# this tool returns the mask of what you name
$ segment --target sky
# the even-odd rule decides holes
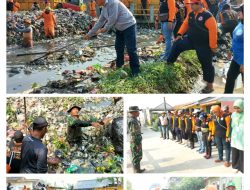
[[[165,97],[167,103],[173,106],[180,104],[188,103],[194,101],[208,97],[207,95],[203,95],[197,94],[198,95],[192,94],[191,96],[188,94],[173,94],[169,95],[145,95],[141,96],[139,95],[135,95],[128,97],[126,97],[126,103],[127,107],[132,106],[139,106],[139,108],[143,109],[148,107],[149,108],[154,108],[164,102],[163,97]]]
[[[40,176],[37,178],[33,176],[25,176],[26,179],[36,179],[43,180],[51,184],[54,184],[56,181],[56,183],[61,185],[72,184],[76,184],[77,181],[82,180],[87,180],[96,179],[97,177],[83,175],[85,176],[83,177],[84,176],[74,175],[73,179],[72,177],[64,176],[66,175],[58,176],[52,175],[48,175],[46,176]]]
[[[151,174],[149,175],[139,175],[127,176],[127,178],[132,184],[133,190],[149,190],[150,186],[153,184],[157,183],[162,185],[166,183],[168,180],[168,178],[160,175]]]

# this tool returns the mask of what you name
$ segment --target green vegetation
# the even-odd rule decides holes
[[[206,186],[205,181],[205,179],[201,177],[195,178],[185,177],[183,178],[175,178],[177,179],[172,178],[169,185],[171,185],[168,187],[172,190],[199,190],[205,187]]]
[[[130,68],[119,69],[115,71],[111,72],[107,75],[103,75],[103,76],[99,84],[100,93],[123,93],[127,94],[134,93],[185,93],[189,91],[192,87],[195,81],[200,73],[200,64],[198,60],[194,51],[189,51],[182,54],[174,65],[167,65],[163,62],[158,62],[148,63],[142,64],[140,68],[142,73],[137,77],[126,77],[126,73],[130,73]]]

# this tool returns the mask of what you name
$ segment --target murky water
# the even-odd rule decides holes
[[[33,49],[22,48],[17,46],[12,46],[7,48],[7,93],[21,93],[32,88],[32,84],[36,83],[41,86],[45,85],[49,81],[64,79],[61,73],[65,70],[80,70],[85,69],[89,66],[96,64],[103,65],[115,59],[116,55],[114,46],[95,49],[96,53],[95,57],[92,58],[91,61],[71,63],[67,62],[60,62],[57,64],[53,64],[50,69],[39,69],[39,66],[31,67],[31,72],[27,73],[23,67],[24,67],[26,63],[31,61],[42,56],[44,54],[21,56],[17,56],[17,54],[52,51],[72,43],[75,39],[71,39],[61,38],[63,39],[58,39],[45,43],[40,43],[35,45]],[[96,41],[98,41],[97,46],[102,45],[110,44],[114,44],[115,36],[107,35],[106,34],[101,36],[96,39],[89,41],[85,41],[80,37],[81,42],[77,43],[77,47],[82,47],[86,46],[90,43],[95,44]],[[149,37],[144,35],[138,34],[138,46],[141,47],[146,47],[144,46],[155,44],[158,34],[156,33]],[[63,50],[69,49],[73,49],[70,47]]]
[[[36,55],[32,55],[16,57],[17,54],[27,53],[40,52],[52,51],[68,44],[73,43],[65,41],[66,42],[57,42],[49,44],[40,44],[36,45],[34,49],[27,49],[15,47],[9,47],[7,50],[7,83],[8,81],[7,89],[7,93],[20,93],[31,88],[32,84],[36,83],[40,85],[45,85],[48,81],[61,79],[64,77],[60,74],[65,70],[77,70],[86,69],[89,65],[99,64],[103,65],[115,59],[115,51],[114,47],[106,48],[101,48],[96,50],[96,55],[91,61],[87,61],[83,63],[80,62],[76,63],[62,62],[57,65],[51,67],[51,69],[46,70],[36,69],[38,66],[34,66],[31,73],[26,73],[22,67],[28,62],[42,56],[44,54]],[[82,42],[76,44],[80,47],[86,46],[89,42],[82,40]],[[112,40],[105,39],[105,43],[113,44]],[[18,69],[17,73],[12,71],[13,68]]]

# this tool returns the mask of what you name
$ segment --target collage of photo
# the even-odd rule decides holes
[[[6,0],[6,45],[6,87],[4,97],[5,111],[4,136],[3,145],[6,163],[6,171],[2,172],[5,181],[3,189],[12,190],[247,190],[244,157],[245,148],[244,105],[246,101],[244,82],[244,0]]]

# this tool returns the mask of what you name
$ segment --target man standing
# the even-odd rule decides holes
[[[185,119],[186,127],[186,132],[188,140],[189,140],[191,150],[192,149],[194,149],[194,132],[195,134],[194,119],[192,115],[191,116],[189,109],[186,109],[186,115]]]
[[[13,11],[14,13],[18,11],[19,10],[21,6],[19,5],[21,4],[16,1],[18,0],[14,0],[13,3]]]
[[[179,120],[180,120],[178,115],[178,111],[176,109],[175,114],[173,118],[173,125],[175,133],[177,138],[177,142],[180,142],[181,141],[180,136],[180,130],[179,126],[180,122]]]
[[[218,8],[219,2],[219,0],[204,0],[206,1],[202,2],[206,4],[204,6],[208,8],[208,11],[212,13],[215,18],[216,18],[218,12],[219,6]]]
[[[140,164],[143,155],[142,148],[142,140],[141,125],[140,121],[137,119],[139,116],[139,111],[142,111],[137,107],[139,106],[130,106],[129,109],[130,117],[128,123],[128,128],[130,135],[130,145],[132,156],[132,161],[134,172],[135,173],[141,173],[145,171],[145,169],[141,169]]]
[[[165,60],[166,61],[169,56],[171,50],[173,37],[173,31],[175,27],[175,23],[176,5],[175,0],[160,0],[159,13],[159,19],[161,23],[161,27],[162,33],[164,37],[166,46],[165,49],[164,53],[161,56],[161,60]]]
[[[92,36],[107,32],[114,26],[116,29],[116,34],[115,47],[117,56],[116,63],[116,68],[121,68],[124,64],[124,49],[126,45],[129,57],[130,67],[132,71],[132,76],[137,76],[139,73],[139,59],[137,54],[136,41],[136,21],[133,15],[129,10],[123,3],[118,0],[96,0],[97,5],[103,7],[101,14],[98,21],[94,26],[88,33],[88,34],[84,36],[84,39],[89,40]]]
[[[200,119],[199,118],[200,113],[201,113],[199,109],[195,109],[193,113],[195,118],[195,122],[194,122],[196,134],[197,136],[199,146],[199,150],[198,148],[197,152],[201,153],[201,154],[205,152],[205,149],[204,144],[202,140],[201,124],[202,124]]]
[[[44,19],[44,23],[45,37],[48,38],[53,38],[55,37],[55,33],[56,19],[54,13],[52,12],[50,7],[46,7],[45,11],[43,12],[41,16],[40,16],[35,20],[38,20],[42,18]]]
[[[174,130],[173,121],[173,115],[171,111],[168,111],[168,115],[169,125],[168,127],[171,133],[172,137],[171,141],[172,140],[176,140],[176,135]]]
[[[202,67],[203,73],[203,80],[207,82],[206,88],[202,89],[202,93],[210,93],[214,91],[213,86],[215,72],[212,63],[212,57],[214,52],[215,54],[217,47],[217,24],[215,19],[212,14],[204,9],[201,0],[191,0],[191,7],[193,11],[187,16],[180,29],[174,43],[170,54],[167,61],[169,64],[173,64],[181,53],[188,50],[195,50]],[[187,33],[187,36],[182,36]]]
[[[89,13],[91,17],[95,18],[96,16],[97,18],[96,9],[96,4],[95,0],[91,0],[89,3],[89,9],[90,13]]]
[[[68,112],[67,121],[68,125],[67,134],[67,140],[70,145],[73,146],[76,144],[80,145],[82,142],[82,134],[81,127],[85,127],[92,126],[97,127],[101,125],[101,124],[97,122],[87,121],[83,121],[79,119],[79,112],[81,109],[81,107],[74,105],[69,108],[67,112]]]
[[[221,35],[228,33],[230,33],[231,37],[233,37],[233,32],[238,23],[238,16],[236,11],[232,10],[230,4],[225,4],[223,7],[222,12],[219,13],[219,20],[221,25],[218,27],[222,30],[222,34]]]
[[[212,129],[212,140],[214,137],[217,145],[219,157],[220,158],[214,161],[217,163],[223,162],[223,149],[225,149],[226,153],[226,161],[224,164],[225,167],[229,167],[231,165],[230,162],[231,147],[230,142],[229,136],[230,128],[230,116],[224,114],[219,105],[216,105],[211,107],[211,111],[214,115],[214,120],[213,118],[214,125],[214,129]]]
[[[48,151],[47,147],[43,144],[41,139],[44,137],[47,132],[48,123],[47,122],[43,117],[36,117],[33,122],[29,128],[32,130],[32,135],[28,135],[24,138],[22,142],[21,155],[21,160],[20,173],[47,173],[48,168],[47,165],[47,155]]]
[[[161,128],[162,128],[163,137],[164,141],[166,138],[169,139],[169,127],[168,129],[169,121],[167,115],[166,117],[166,112],[162,112],[162,115],[159,117],[160,121]]]

